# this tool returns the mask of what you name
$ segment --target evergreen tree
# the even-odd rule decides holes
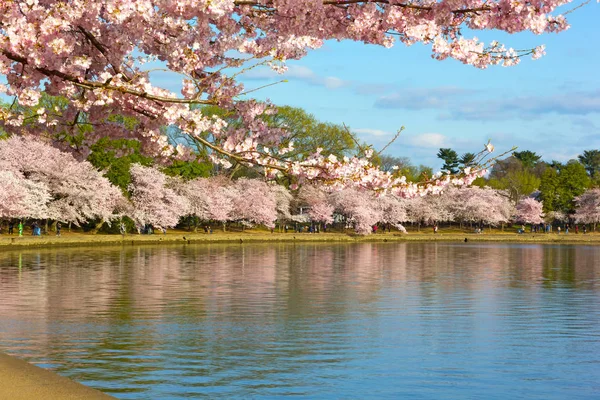
[[[582,155],[578,156],[579,161],[583,164],[589,176],[593,178],[598,175],[600,175],[600,150],[585,150]]]
[[[533,169],[536,165],[541,160],[541,156],[538,155],[534,152],[527,150],[519,152],[513,152],[513,156],[521,162],[525,168]]]
[[[458,155],[456,151],[450,148],[440,148],[439,152],[437,153],[437,157],[444,161],[443,167],[442,165],[442,170],[447,171],[450,173],[455,174],[459,172],[458,168],[459,164],[459,159]]]
[[[460,157],[459,161],[461,165],[461,168],[473,167],[476,163],[475,162],[476,155],[473,153],[467,152]]]

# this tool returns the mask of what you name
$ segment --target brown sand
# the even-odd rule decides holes
[[[115,398],[101,392],[78,383],[49,371],[33,365],[19,359],[0,353],[0,400],[74,400],[78,399],[85,400],[108,400]]]

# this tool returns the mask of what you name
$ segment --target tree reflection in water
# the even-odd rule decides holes
[[[363,243],[359,244],[285,244],[149,246],[111,248],[36,249],[0,252],[0,345],[3,349],[123,398],[147,398],[199,396],[266,397],[287,394],[311,396],[322,394],[356,397],[418,393],[419,388],[457,395],[446,385],[470,380],[473,393],[485,394],[485,379],[498,375],[503,393],[546,390],[522,378],[528,373],[543,382],[564,382],[564,375],[578,377],[578,369],[600,369],[591,349],[600,350],[599,308],[600,248],[583,246],[422,243]],[[552,389],[559,394],[585,393],[585,383]],[[572,357],[574,350],[582,351],[573,362],[549,371],[542,366]]]

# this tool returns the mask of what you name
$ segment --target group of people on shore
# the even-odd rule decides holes
[[[22,220],[19,220],[17,224],[16,222],[12,220],[7,223],[7,235],[14,235],[16,226],[18,236],[22,237],[23,235],[25,226]],[[42,225],[35,221],[31,225],[31,236],[41,236],[43,232]],[[56,236],[61,236],[61,230],[62,226],[60,222],[57,222],[55,226]],[[0,232],[1,234],[4,226],[0,224]]]
[[[532,224],[530,227],[530,233],[549,233],[553,232],[553,228],[552,224]],[[573,227],[569,223],[565,223],[564,226],[558,225],[556,229],[557,234],[565,233],[563,234],[568,234]],[[588,234],[587,225],[583,224],[581,230],[584,234]],[[517,233],[522,234],[526,232],[525,224],[524,226],[523,224]],[[574,229],[575,234],[579,233],[580,229],[578,224],[575,224]]]
[[[15,225],[17,228],[18,232],[18,236],[23,236],[23,234],[24,226],[23,221],[19,221],[17,225],[13,220],[8,222],[7,228],[7,234],[9,235],[13,235],[15,230]],[[2,233],[3,227],[4,226],[0,225],[0,233]]]

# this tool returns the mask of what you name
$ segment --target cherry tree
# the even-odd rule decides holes
[[[10,171],[32,182],[45,185],[51,197],[48,203],[47,217],[57,220],[79,224],[91,219],[99,218],[107,221],[114,217],[114,212],[122,200],[122,195],[119,189],[111,185],[109,181],[87,161],[77,161],[71,154],[63,152],[43,142],[27,138],[13,136],[5,140],[0,140],[0,170]]]
[[[502,196],[498,191],[490,188],[480,188],[475,187],[453,188],[449,190],[448,195],[443,197],[447,202],[455,220],[463,222],[480,222],[489,225],[495,226],[502,223],[508,222],[514,211],[510,201],[506,196]]]
[[[445,196],[431,196],[423,197],[418,197],[412,198],[407,201],[407,220],[413,222],[417,223],[420,228],[420,223],[431,224],[437,222],[448,221],[452,221],[454,217],[450,208],[451,200],[446,198]]]
[[[207,221],[211,219],[210,201],[209,198],[211,194],[212,186],[210,180],[206,178],[197,178],[189,181],[184,181],[181,179],[174,179],[173,188],[177,194],[184,197],[188,203],[187,214],[198,218],[203,221]]]
[[[47,186],[43,183],[28,180],[10,171],[4,171],[0,170],[0,218],[48,218],[48,209],[47,204],[50,199],[50,195]]]
[[[234,219],[234,208],[233,199],[238,198],[238,189],[233,185],[219,185],[215,180],[211,180],[212,185],[212,189],[208,198],[208,204],[210,216],[210,219],[221,223],[225,232],[227,222]]]
[[[357,233],[362,234],[370,234],[373,226],[381,220],[381,209],[377,208],[371,193],[356,190],[352,188],[348,188],[337,192],[333,192],[331,198],[335,207],[335,211],[345,217],[346,221],[352,223]]]
[[[596,188],[597,189],[589,189],[581,195],[575,198],[576,208],[574,216],[575,220],[579,223],[594,224],[594,231],[598,222],[600,222],[600,189]]]
[[[225,231],[226,223],[235,219],[234,212],[234,201],[238,196],[238,189],[231,180],[223,176],[217,176],[209,178],[197,178],[186,183],[185,186],[187,191],[184,195],[190,203],[190,214],[197,216],[200,219],[206,221],[212,220],[222,223]]]
[[[278,216],[277,209],[277,202],[269,184],[261,180],[241,178],[235,181],[235,196],[233,199],[233,220],[239,220],[248,225],[257,224],[262,224],[270,228],[274,227],[274,223]]]
[[[128,188],[131,194],[132,207],[128,214],[140,227],[147,224],[160,228],[172,227],[176,225],[181,217],[188,214],[189,207],[189,203],[186,198],[178,194],[170,185],[169,178],[161,172],[156,167],[145,167],[139,164],[133,164],[130,169],[132,182]]]
[[[532,198],[524,198],[517,203],[516,207],[515,220],[519,222],[527,223],[532,224],[539,224],[544,222],[543,217],[544,216],[542,208],[544,204]]]
[[[65,138],[83,132],[83,138],[70,148],[84,157],[87,148],[101,137],[134,137],[142,142],[145,150],[159,158],[172,156],[187,157],[190,150],[169,142],[161,127],[173,125],[198,145],[209,150],[214,160],[227,168],[232,162],[262,166],[268,176],[284,173],[294,177],[299,182],[317,179],[332,185],[353,186],[408,196],[439,191],[449,183],[469,183],[483,172],[472,168],[459,177],[436,177],[429,182],[417,185],[376,168],[368,156],[339,159],[321,154],[319,149],[301,161],[286,161],[278,157],[294,148],[283,129],[270,129],[261,115],[272,112],[272,106],[245,99],[255,88],[245,88],[237,78],[246,70],[265,64],[279,72],[284,72],[286,60],[303,58],[308,50],[321,47],[326,40],[351,40],[389,47],[398,41],[408,45],[419,43],[430,45],[434,59],[451,58],[482,69],[494,64],[515,65],[524,56],[541,57],[544,53],[544,46],[517,51],[496,41],[485,43],[477,38],[462,36],[466,32],[493,30],[511,33],[529,31],[535,34],[565,31],[569,26],[565,18],[555,10],[568,0],[510,2],[503,0],[443,0],[415,1],[317,0],[309,3],[295,0],[177,0],[29,0],[0,2],[0,72],[6,79],[0,91],[17,99],[19,105],[37,107],[33,115],[25,115],[19,107],[2,108],[0,119],[3,129],[17,133],[27,132],[50,136],[65,145]],[[159,66],[181,77],[181,96],[151,80],[151,71]],[[38,107],[42,87],[49,94],[66,98],[64,107]],[[216,114],[206,113],[192,105],[215,105],[226,111],[237,124],[229,124]],[[132,130],[114,122],[113,115],[135,118],[138,122]]]
[[[333,223],[333,217],[334,207],[331,203],[329,197],[331,196],[322,187],[314,185],[304,185],[298,192],[297,198],[300,203],[308,208],[307,213],[310,220],[315,222],[329,224]]]
[[[286,221],[291,219],[291,212],[290,208],[293,197],[289,190],[283,186],[273,183],[269,185],[271,193],[276,203],[277,219],[280,223],[280,229],[282,221]]]
[[[379,222],[392,225],[398,227],[400,222],[407,221],[408,218],[407,213],[407,200],[405,199],[399,198],[393,195],[383,196],[375,198],[376,205],[379,209],[380,218]]]
[[[559,221],[560,222],[565,222],[569,220],[569,217],[565,212],[561,211],[550,211],[545,215],[545,219],[549,222]]]

